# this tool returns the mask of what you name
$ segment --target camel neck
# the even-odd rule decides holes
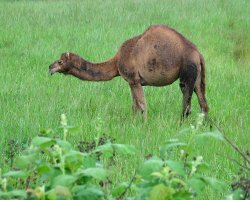
[[[76,67],[73,67],[71,71],[68,73],[82,80],[95,81],[106,81],[110,80],[119,75],[117,64],[117,60],[115,57],[111,59],[104,62],[98,63],[93,63],[85,61],[82,62],[80,66]]]

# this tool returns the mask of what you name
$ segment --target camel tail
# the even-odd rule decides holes
[[[205,96],[205,89],[206,85],[205,80],[206,79],[205,76],[205,61],[202,55],[200,55],[201,70],[201,91],[204,96]]]

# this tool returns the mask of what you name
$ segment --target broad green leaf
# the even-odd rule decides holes
[[[159,171],[162,167],[164,163],[161,159],[156,157],[152,157],[151,159],[144,162],[139,171],[139,173],[143,178],[148,179],[152,178],[152,173],[155,172]]]
[[[65,199],[72,199],[72,196],[70,191],[68,187],[58,186],[57,186],[51,190],[47,192],[46,193],[46,197],[50,200]]]
[[[184,164],[182,162],[170,160],[168,160],[164,162],[173,170],[173,171],[182,176],[185,176],[186,172],[185,171]]]
[[[194,199],[192,196],[192,194],[190,192],[182,190],[178,190],[174,195],[173,193],[173,199],[176,200],[183,200]]]
[[[96,156],[94,155],[89,155],[87,154],[84,159],[83,166],[85,168],[92,168],[96,166]]]
[[[121,195],[126,189],[128,187],[128,183],[127,182],[123,182],[121,183],[115,187],[112,191],[112,195],[113,197],[117,197]]]
[[[192,189],[195,193],[198,193],[202,191],[206,185],[206,184],[203,180],[198,177],[193,177],[191,178],[186,181],[187,183]]]
[[[94,151],[95,152],[99,152],[103,154],[103,156],[108,158],[113,156],[114,151],[111,143],[108,143],[97,147],[96,148]]]
[[[172,196],[175,192],[176,191],[172,188],[168,187],[163,184],[159,184],[155,186],[154,186],[150,192],[149,195],[149,199],[152,200],[162,200],[171,199]]]
[[[36,136],[38,137],[34,137],[31,143],[32,143],[32,145],[37,147],[44,148],[49,147],[56,143],[56,141],[54,139],[46,137],[42,137]]]
[[[215,190],[221,192],[223,192],[224,191],[226,187],[226,183],[225,183],[214,178],[208,177],[201,177],[203,180],[204,181],[211,187]]]
[[[73,193],[73,199],[80,200],[85,200],[83,199],[90,200],[99,200],[100,198],[100,197],[104,196],[104,193],[101,188],[97,187],[98,186],[88,185],[80,185],[73,187],[72,191]]]
[[[135,147],[131,145],[117,144],[113,144],[113,146],[115,150],[115,152],[119,153],[117,154],[128,155],[134,155],[136,151]]]
[[[78,179],[74,176],[70,175],[58,175],[60,176],[56,176],[52,181],[52,187],[61,186],[69,187]]]
[[[34,166],[35,162],[35,160],[36,162],[38,157],[36,153],[30,153],[32,154],[25,155],[21,155],[16,159],[15,163],[18,168],[26,170],[32,165]]]
[[[85,154],[77,151],[73,151],[71,150],[70,152],[64,155],[65,159],[65,167],[71,170],[71,172],[73,172],[77,170],[77,169],[83,165],[83,161],[84,161]]]
[[[57,144],[62,148],[63,152],[68,152],[73,149],[72,145],[70,145],[72,144],[67,141],[63,140],[56,140]]]
[[[90,176],[94,178],[95,179],[100,180],[104,180],[107,176],[107,171],[105,169],[101,168],[88,168],[83,170],[82,170],[78,172],[78,175]]]
[[[48,165],[46,164],[48,163],[44,163],[44,164],[39,166],[37,169],[39,175],[43,175],[42,174],[50,172],[51,169],[52,171],[52,168]]]
[[[66,159],[67,159],[73,158],[84,159],[85,156],[88,155],[88,154],[73,150],[70,151],[64,155]]]
[[[200,163],[196,168],[197,168],[196,174],[197,173],[201,173],[205,171],[209,170],[209,165],[205,162]]]
[[[215,131],[213,132],[206,132],[201,134],[197,134],[196,137],[206,137],[213,138],[218,140],[225,141],[224,137],[219,131]]]
[[[44,165],[44,169],[42,165],[42,167],[43,169],[41,169],[41,174],[38,170],[39,176],[40,174],[39,180],[42,182],[46,182],[50,184],[48,185],[52,185],[53,181],[56,177],[61,175],[62,174],[61,170],[57,167],[50,167],[49,165],[49,171],[47,167],[47,170],[45,166]]]
[[[149,193],[151,190],[151,188],[155,185],[151,184],[153,185],[147,186],[141,185],[139,189],[139,191],[137,188],[136,200],[145,200],[143,199],[148,200],[149,198]]]
[[[10,171],[2,175],[5,177],[18,177],[16,178],[27,177],[28,176],[28,172],[22,171]]]
[[[13,191],[3,192],[0,191],[0,197],[5,198],[15,199],[16,198],[12,198],[15,197],[19,199],[25,199],[27,198],[27,194],[26,191],[22,190],[11,190]]]

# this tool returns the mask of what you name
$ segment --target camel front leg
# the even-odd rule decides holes
[[[143,113],[145,119],[147,118],[146,103],[146,101],[144,95],[143,89],[141,85],[142,84],[131,84],[133,83],[129,84],[130,86],[131,91],[132,95],[132,108],[134,113],[140,112]]]

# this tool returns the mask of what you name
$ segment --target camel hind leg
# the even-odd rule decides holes
[[[180,76],[180,87],[183,94],[183,105],[182,118],[187,117],[191,112],[191,100],[194,89],[195,84],[197,76],[197,70],[196,65],[192,64],[190,64],[185,66],[181,69]]]
[[[202,113],[205,113],[206,116],[208,112],[208,106],[205,95],[205,88],[201,88],[206,86],[204,85],[202,85],[201,82],[201,76],[199,73],[195,84],[195,88],[194,90],[197,96],[199,104],[200,104],[200,108]]]

